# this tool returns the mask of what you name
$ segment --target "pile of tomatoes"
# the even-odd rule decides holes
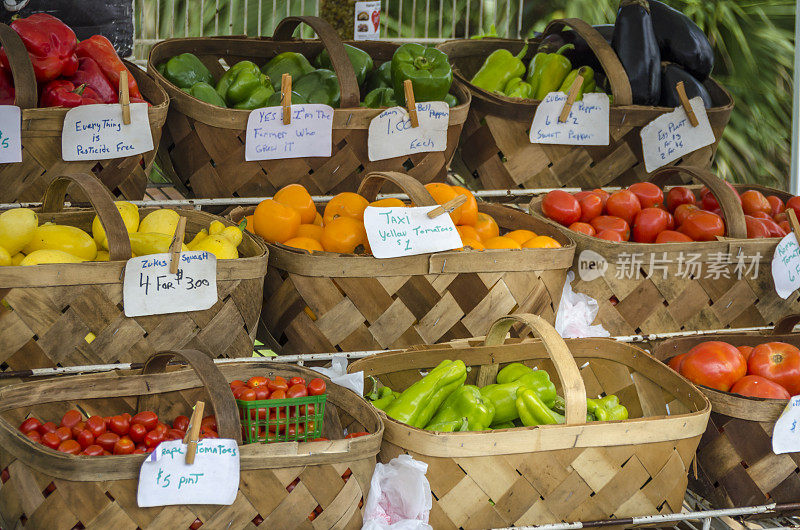
[[[91,456],[141,454],[149,453],[163,441],[183,439],[189,424],[189,417],[182,415],[177,416],[170,426],[160,421],[156,413],[151,411],[144,411],[134,415],[126,413],[120,415],[104,417],[97,415],[84,419],[78,410],[69,410],[64,415],[58,425],[50,421],[43,423],[35,417],[30,417],[24,420],[19,428],[27,437],[52,449],[70,454]],[[216,420],[212,414],[203,418],[201,423],[200,438],[218,438]]]
[[[707,187],[701,188],[699,200],[690,189],[681,186],[670,188],[666,195],[656,184],[646,182],[633,184],[628,188],[611,193],[598,189],[571,194],[561,190],[548,192],[541,205],[545,216],[577,232],[614,242],[631,241],[642,243],[662,243],[704,241],[712,241],[725,234],[725,226],[717,200]],[[791,230],[785,210],[791,207],[800,218],[800,197],[792,197],[785,205],[779,197],[772,195],[767,197],[757,190],[748,190],[740,195],[728,184],[740,203],[745,216],[748,238],[784,237]]]
[[[246,401],[255,401],[271,399],[283,399],[322,395],[326,393],[326,385],[323,379],[319,378],[313,379],[307,383],[303,377],[292,377],[288,381],[281,376],[277,376],[273,379],[261,376],[253,376],[248,381],[234,380],[229,384],[235,399]]]
[[[707,341],[697,345],[688,352],[673,357],[669,362],[669,366],[694,383],[722,391],[753,397],[779,399],[787,399],[800,393],[800,350],[794,346],[783,342],[771,342],[759,344],[755,347],[747,346],[736,347],[726,342],[716,341]]]

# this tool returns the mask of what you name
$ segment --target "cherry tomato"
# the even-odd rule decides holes
[[[680,374],[680,369],[684,358],[688,355],[688,351],[684,353],[680,354],[673,357],[669,360],[668,365],[672,369]]]
[[[292,387],[290,386],[301,384],[305,386],[307,384],[306,383],[305,379],[301,377],[295,376],[290,379],[287,386]]]
[[[792,396],[800,394],[800,350],[794,346],[783,342],[770,342],[756,346],[751,353],[747,363],[750,374],[762,376],[784,387]]]
[[[750,346],[744,345],[740,345],[742,346],[737,346],[737,348],[743,356],[744,357],[746,361],[750,359],[749,358],[754,348]]]
[[[47,433],[54,433],[57,428],[58,428],[55,424],[54,422],[46,422],[42,424],[41,424],[38,429],[39,433],[43,436]]]
[[[68,410],[64,415],[61,420],[60,426],[65,427],[71,428],[82,420],[82,415],[76,410]]]
[[[58,427],[54,433],[63,441],[67,440],[72,439],[72,431],[70,427]]]
[[[131,439],[127,437],[122,437],[114,444],[112,453],[115,455],[123,455],[132,454],[135,449],[135,444]]]
[[[593,236],[597,233],[593,226],[587,223],[583,222],[576,222],[571,224],[568,228],[571,230],[590,236]]]
[[[140,424],[144,426],[146,430],[151,430],[157,425],[158,421],[158,417],[156,413],[151,411],[143,411],[138,413],[131,419],[130,424]]]
[[[180,440],[184,438],[185,432],[175,429],[169,429],[166,434],[164,438],[165,441],[176,440]]]
[[[121,437],[112,432],[106,432],[95,438],[95,443],[101,446],[104,450],[109,451],[113,451],[114,446]]]
[[[655,184],[648,182],[641,182],[630,185],[628,189],[638,198],[642,209],[660,206],[664,200],[664,196],[662,190]]]
[[[209,415],[202,418],[201,423],[201,428],[216,431],[218,430],[216,417],[213,415]]]
[[[687,188],[681,186],[677,186],[670,189],[667,194],[666,201],[667,208],[670,212],[674,212],[679,205],[686,204],[694,204],[695,200],[695,197],[692,191]]]
[[[734,384],[730,390],[730,392],[750,397],[766,398],[773,399],[788,399],[791,397],[788,391],[779,384],[757,375],[746,375]]]
[[[21,432],[26,433],[32,430],[36,430],[38,431],[42,424],[40,420],[34,417],[31,417],[26,419],[20,424],[19,429]]]
[[[587,223],[596,217],[602,214],[603,210],[603,203],[601,198],[595,194],[590,192],[578,200],[581,212],[579,220],[581,222]]]
[[[641,210],[636,216],[633,227],[633,240],[642,243],[653,243],[656,239],[659,233],[667,229],[669,223],[668,212],[659,208],[649,207]]]
[[[619,232],[622,241],[629,241],[630,231],[629,224],[624,220],[618,217],[612,216],[599,216],[591,221],[591,226],[596,230],[598,237],[601,232],[609,230]]]
[[[308,392],[306,386],[302,384],[295,384],[288,389],[286,393],[286,398],[293,398],[304,397],[308,396]]]
[[[188,427],[190,419],[184,415],[178,415],[172,423],[172,427],[179,430],[186,431]]]
[[[136,443],[142,443],[147,433],[147,428],[142,424],[132,424],[128,434],[132,440]]]
[[[353,433],[350,433],[344,437],[346,438],[344,439],[348,439],[360,437],[369,435],[369,433],[367,432],[357,432]]]
[[[234,380],[230,382],[230,386],[232,390],[235,388],[243,386],[246,386],[246,383],[240,380]]]
[[[693,212],[701,210],[696,205],[692,204],[682,204],[677,207],[674,212],[674,215],[676,226],[681,226],[685,221],[688,216]]]
[[[82,451],[82,448],[78,442],[71,439],[69,439],[62,442],[57,448],[58,451],[70,454],[77,455]]]
[[[271,393],[277,390],[282,390],[285,392],[288,388],[288,383],[284,378],[280,376],[276,376],[273,380],[268,381],[268,387]]]
[[[542,202],[542,211],[545,216],[565,226],[567,226],[579,220],[581,216],[581,208],[577,199],[569,193],[561,190],[553,190],[548,193]]]
[[[109,429],[114,433],[120,436],[123,436],[129,433],[130,427],[130,420],[123,415],[118,415],[111,418],[109,422]]]
[[[102,416],[92,416],[86,420],[85,425],[85,429],[91,432],[94,437],[96,438],[105,432],[106,432],[106,425]]]
[[[785,207],[787,209],[791,209],[795,211],[795,215],[800,219],[800,196],[794,196],[787,201]]]
[[[40,435],[38,431],[34,429],[29,431],[25,433],[26,436],[34,442],[38,443],[42,443],[42,435]]]
[[[766,238],[770,237],[770,233],[766,226],[761,222],[762,220],[753,217],[748,215],[744,215],[745,219],[747,231],[747,238]]]
[[[83,430],[77,435],[76,440],[80,445],[84,449],[89,446],[94,444],[95,438],[89,430]]]
[[[715,241],[717,236],[723,236],[725,232],[725,228],[723,220],[718,215],[704,211],[696,211],[689,214],[685,221],[680,226],[679,231],[690,237],[695,241]]]
[[[247,386],[254,389],[262,385],[266,385],[268,382],[268,378],[261,376],[253,376],[247,381]]]
[[[766,198],[770,205],[771,209],[771,215],[774,216],[780,213],[784,213],[785,207],[784,202],[777,196],[772,195],[766,197]]]
[[[326,384],[324,380],[320,378],[313,378],[308,384],[308,394],[312,396],[320,395],[325,394],[326,390]]]
[[[94,444],[85,448],[80,454],[90,456],[99,456],[103,455],[103,448],[98,445]]]
[[[86,429],[85,428],[85,422],[81,421],[72,427],[72,437],[76,439],[80,432],[81,432]]]
[[[658,234],[655,243],[665,243],[688,242],[694,241],[689,237],[682,233],[672,230],[664,230]]]
[[[247,387],[246,389],[239,393],[237,399],[245,401],[256,401],[256,393],[255,389]]]
[[[53,432],[47,432],[43,435],[41,435],[41,443],[46,446],[52,449],[57,449],[62,442],[62,440]]]
[[[272,391],[268,399],[273,400],[282,399],[286,399],[286,392],[283,390],[274,390],[276,391]]]
[[[628,190],[620,190],[611,194],[606,205],[606,210],[608,215],[618,217],[624,220],[631,225],[635,217],[642,208],[638,198],[634,193]]]
[[[597,238],[613,242],[624,242],[623,236],[619,232],[612,230],[603,230],[596,234]]]
[[[144,442],[148,449],[152,449],[159,445],[160,443],[164,441],[165,434],[154,430],[148,432],[145,437]]]
[[[741,194],[742,209],[746,215],[753,215],[757,212],[762,212],[769,215],[772,215],[772,206],[765,196],[760,192],[756,190],[748,190]]]
[[[269,398],[270,393],[267,385],[263,385],[254,389],[255,395],[255,400],[265,400]]]
[[[729,343],[718,341],[706,341],[692,348],[682,362],[681,367],[681,374],[694,383],[727,392],[733,385],[737,381],[747,373],[747,364],[740,351]]]

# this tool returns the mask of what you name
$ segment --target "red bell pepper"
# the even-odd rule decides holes
[[[100,98],[96,92],[85,85],[81,85],[76,87],[74,83],[61,79],[49,82],[44,88],[41,96],[40,107],[66,107],[70,108],[88,104],[95,104],[100,103]]]
[[[101,35],[95,35],[80,42],[76,49],[78,57],[89,57],[95,60],[99,67],[116,91],[119,92],[119,80],[121,71],[127,70],[108,39]],[[132,98],[141,98],[141,94],[134,78],[129,72],[128,78],[129,94]]]
[[[0,67],[0,105],[13,105],[15,101],[15,89],[12,76],[8,69]]]
[[[95,60],[89,57],[79,57],[79,67],[75,74],[67,80],[77,86],[84,85],[88,88],[92,89],[100,98],[100,102],[109,104],[118,102],[118,95],[111,83],[105,76]]]
[[[42,82],[50,81],[61,76],[68,77],[74,74],[78,67],[78,60],[76,54],[77,39],[73,30],[56,17],[45,13],[36,13],[28,17],[15,20],[9,25],[19,34],[29,54],[37,81]],[[7,57],[4,50],[0,52],[0,65],[9,70]]]

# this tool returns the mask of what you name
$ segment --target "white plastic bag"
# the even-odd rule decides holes
[[[573,292],[571,284],[575,277],[574,272],[568,271],[555,321],[555,329],[564,338],[607,337],[611,334],[601,325],[591,325],[596,317],[600,307],[596,300],[585,294]]]
[[[344,356],[336,356],[332,358],[331,368],[315,367],[310,368],[330,378],[331,382],[338,385],[352,390],[360,396],[363,396],[364,390],[364,379],[363,372],[358,372],[350,374],[347,373],[348,359]]]
[[[386,464],[377,463],[372,477],[369,495],[365,505],[363,530],[432,530],[431,526],[427,524],[432,504],[430,485],[426,477],[427,464],[414,460],[410,455],[400,455]]]

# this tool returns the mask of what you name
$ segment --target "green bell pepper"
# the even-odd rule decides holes
[[[371,108],[376,108],[393,107],[399,105],[395,98],[395,94],[393,89],[388,87],[377,88],[369,92],[364,98],[362,105]]]
[[[459,104],[458,98],[454,95],[450,93],[448,93],[444,98],[444,100],[448,105],[451,109]]]
[[[448,396],[466,381],[466,367],[463,361],[459,360],[454,361],[444,360],[424,377],[405,390],[392,402],[385,409],[386,414],[396,420],[418,428],[422,428],[429,423],[435,412]]]
[[[411,81],[415,100],[419,102],[430,101],[443,101],[450,89],[453,77],[452,70],[447,55],[440,50],[415,43],[402,44],[395,52],[391,62],[391,71],[395,96],[398,102],[402,107],[406,104],[404,88],[404,83],[407,79]]]
[[[324,104],[334,107],[339,107],[341,99],[341,94],[340,87],[337,76],[333,71],[325,69],[318,69],[310,73],[293,82],[293,92],[298,94],[309,103]]]
[[[216,87],[216,91],[225,101],[230,108],[250,110],[266,106],[267,99],[274,93],[272,86],[267,78],[252,61],[240,61],[231,67],[220,79]]]
[[[628,419],[628,412],[626,408],[620,404],[617,396],[612,394],[599,399],[587,399],[587,408],[588,412],[594,415],[598,421],[615,421]]]
[[[372,58],[368,53],[358,48],[348,44],[344,44],[345,50],[355,72],[359,86],[365,82],[368,74],[372,72],[374,65]],[[315,65],[319,68],[324,69],[333,70],[333,66],[331,61],[329,52],[324,50],[315,58]]]
[[[588,66],[581,66],[580,68],[574,69],[566,76],[559,89],[560,92],[568,93],[571,86],[579,74],[583,77],[584,81],[577,94],[576,101],[582,100],[583,94],[589,92],[594,89],[594,72],[592,68]]]
[[[281,106],[281,98],[282,96],[280,90],[275,92],[268,98],[265,106]],[[292,93],[291,104],[303,104],[308,103],[303,96],[293,90]]]
[[[283,52],[274,57],[261,67],[261,72],[268,77],[271,84],[274,90],[278,91],[281,85],[283,73],[287,73],[291,76],[293,83],[303,76],[313,71],[314,67],[310,63],[306,57],[299,53],[295,52]]]
[[[227,107],[225,102],[211,85],[205,82],[197,82],[190,88],[182,88],[181,90],[194,97],[200,100],[210,104],[222,107]]]
[[[446,432],[451,425],[459,423],[461,419],[466,419],[469,431],[487,430],[494,416],[494,406],[482,396],[479,387],[472,385],[464,385],[457,389],[444,401],[428,424],[425,426],[425,430],[441,431]]]
[[[564,416],[548,408],[545,404],[534,391],[528,388],[522,387],[518,391],[515,403],[518,413],[523,425],[528,426],[556,424],[564,423]]]
[[[513,420],[519,417],[516,405],[517,392],[521,388],[527,388],[533,390],[546,405],[552,405],[557,395],[555,385],[550,381],[548,372],[542,370],[530,370],[529,372],[508,383],[487,385],[481,389],[482,395],[495,405],[495,424]]]
[[[540,100],[544,98],[547,94],[558,90],[566,77],[572,69],[571,63],[569,59],[562,54],[567,50],[575,47],[571,44],[566,44],[554,53],[547,54],[541,61],[537,63],[533,75],[537,82],[535,94],[535,99]]]
[[[522,79],[521,77],[516,77],[508,82],[503,92],[507,97],[531,99],[533,95],[533,87]]]
[[[169,59],[159,70],[165,78],[180,88],[191,88],[195,83],[202,82],[212,84],[213,80],[211,73],[198,57],[190,53],[183,53]]]
[[[515,57],[511,52],[506,49],[497,49],[488,56],[481,67],[471,80],[470,83],[489,92],[502,92],[508,82],[513,78],[522,76],[525,72],[525,66],[522,60],[527,52],[528,44],[526,42],[522,50]]]
[[[366,82],[365,89],[367,93],[371,92],[377,88],[384,88],[386,87],[393,88],[391,73],[391,61],[387,61],[376,68],[368,75]]]

